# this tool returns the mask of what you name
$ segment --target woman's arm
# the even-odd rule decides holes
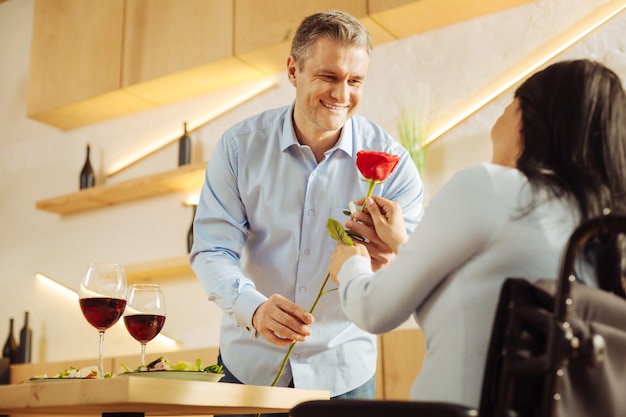
[[[423,304],[428,297],[439,285],[485,246],[493,230],[493,213],[498,210],[492,200],[492,185],[486,170],[480,166],[460,172],[433,198],[420,224],[405,244],[400,246],[397,258],[385,268],[373,273],[366,256],[348,256],[351,252],[355,254],[358,249],[340,249],[342,254],[332,263],[337,280],[340,284],[340,296],[343,308],[348,318],[360,327],[373,333],[382,333],[393,329],[402,323]]]

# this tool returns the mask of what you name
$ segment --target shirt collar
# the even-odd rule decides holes
[[[283,133],[280,140],[281,151],[284,151],[290,147],[296,145],[300,146],[295,133],[295,129],[293,123],[293,113],[295,102],[289,106],[283,124]],[[333,152],[336,150],[340,150],[350,156],[353,156],[353,119],[349,118],[345,123],[341,131],[340,137],[338,142],[329,152]]]

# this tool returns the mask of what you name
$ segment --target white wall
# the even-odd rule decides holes
[[[177,193],[69,216],[61,216],[34,209],[38,200],[76,191],[86,143],[92,143],[92,163],[101,174],[114,162],[149,144],[153,139],[182,126],[182,121],[195,119],[211,109],[214,104],[250,86],[208,94],[149,111],[64,132],[25,117],[33,0],[9,0],[0,6],[0,343],[7,336],[9,316],[15,318],[18,333],[24,310],[29,310],[34,333],[33,362],[52,361],[96,357],[98,333],[85,322],[76,302],[44,287],[33,276],[40,271],[73,288],[78,288],[83,265],[97,259],[130,264],[185,254],[186,233],[191,221],[192,209],[181,206],[188,193]],[[607,0],[541,0],[524,6],[377,47],[374,52],[361,113],[376,120],[394,134],[400,106],[411,101],[428,108],[429,118],[445,113],[546,41]],[[441,138],[430,148],[425,179],[429,196],[458,169],[490,158],[489,129],[512,95],[506,94]],[[163,285],[168,305],[168,317],[163,332],[182,342],[178,348],[198,348],[217,345],[220,311],[209,302],[196,280],[182,276],[180,281]],[[218,119],[193,135],[197,160],[207,159],[216,140],[224,129],[236,121],[265,109],[289,103],[294,93],[284,74],[274,77],[279,86]],[[616,18],[558,58],[587,57],[607,63],[626,79],[625,35],[626,14]],[[171,146],[108,181],[113,182],[172,169],[177,165],[177,148]],[[120,322],[106,333],[105,356],[136,354],[140,349]],[[148,345],[148,352],[171,349],[155,340]]]

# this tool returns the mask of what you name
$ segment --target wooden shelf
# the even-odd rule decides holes
[[[195,277],[191,268],[188,255],[181,255],[181,256],[165,259],[128,265],[124,265],[127,281],[129,284],[143,282],[148,282],[169,280],[183,276]]]
[[[113,184],[107,184],[86,189],[77,192],[42,200],[36,202],[37,209],[59,214],[66,215],[123,203],[131,201],[155,196],[172,192],[199,189],[203,185],[206,162],[180,166],[175,170]]]

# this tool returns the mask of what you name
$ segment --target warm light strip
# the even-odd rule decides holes
[[[626,8],[626,0],[614,0],[599,7],[585,18],[545,44],[532,54],[512,68],[488,86],[459,106],[456,111],[451,112],[448,116],[430,123],[423,145],[431,143],[476,112],[481,108],[531,74],[546,63],[621,12]]]
[[[78,298],[77,292],[69,288],[49,277],[41,273],[36,273],[34,277],[47,286],[70,297],[74,299]],[[173,338],[169,337],[162,333],[161,333],[154,339],[157,339],[164,343],[169,344],[167,345],[177,346],[178,342]]]
[[[220,106],[213,109],[210,112],[195,120],[187,122],[187,131],[190,132],[197,129],[260,94],[268,90],[277,86],[274,79],[267,79],[261,81],[244,93],[240,95],[224,101]],[[105,176],[111,177],[117,174],[178,140],[183,135],[179,127],[175,131],[155,141],[149,146],[122,161],[114,164],[109,170]]]
[[[188,197],[183,204],[185,206],[198,206],[199,202],[200,195],[196,193]]]
[[[163,333],[159,333],[155,338],[154,340],[164,344],[166,344],[172,347],[175,347],[179,345],[178,341],[172,338],[167,336]]]
[[[47,286],[70,297],[75,298],[79,298],[76,292],[52,279],[47,276],[40,273],[36,273],[35,276],[39,281],[43,283]]]

